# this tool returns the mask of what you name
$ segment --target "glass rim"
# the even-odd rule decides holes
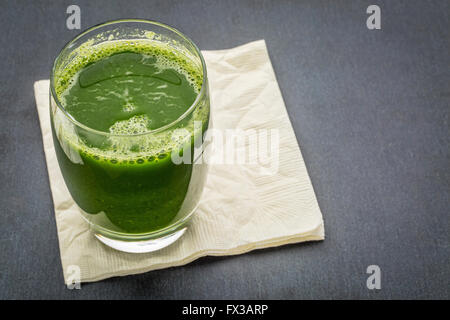
[[[205,61],[200,49],[197,46],[190,38],[182,33],[182,32],[171,26],[157,21],[142,19],[117,19],[119,20],[114,20],[103,22],[88,28],[72,39],[67,42],[59,52],[57,56],[54,60],[50,75],[50,93],[57,106],[70,121],[75,125],[83,129],[93,133],[105,136],[132,137],[141,136],[161,132],[179,123],[191,113],[199,103],[201,99],[205,94],[207,82],[207,71]],[[93,31],[106,26],[123,23],[129,23],[131,22],[155,25],[170,30],[188,42],[195,50],[200,59],[202,66],[202,84],[200,90],[196,96],[195,100],[183,114],[173,121],[161,127],[155,129],[151,129],[143,133],[127,134],[115,134],[94,129],[76,120],[64,107],[60,101],[55,91],[54,80],[56,66],[63,52],[67,49],[76,41],[87,34]]]

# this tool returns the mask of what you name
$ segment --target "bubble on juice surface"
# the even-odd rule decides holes
[[[184,75],[187,81],[197,94],[200,92],[200,87],[198,79],[194,76],[192,72],[188,71],[187,69],[183,67],[183,61],[174,57],[170,58],[165,55],[159,55],[157,54],[153,57],[156,58],[156,62],[154,64],[158,69],[160,73],[168,69],[172,69],[180,74]]]
[[[139,134],[144,133],[149,131],[148,127],[151,122],[147,115],[143,114],[144,115],[137,115],[125,120],[118,121],[113,124],[109,129],[111,134]]]

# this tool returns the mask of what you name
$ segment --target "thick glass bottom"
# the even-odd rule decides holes
[[[183,227],[182,229],[178,229],[171,233],[165,235],[160,238],[155,238],[147,240],[131,241],[126,241],[114,239],[105,236],[99,233],[95,233],[96,238],[103,243],[108,246],[116,250],[124,252],[133,253],[146,253],[156,251],[166,247],[170,245],[180,238],[184,234],[188,227]]]

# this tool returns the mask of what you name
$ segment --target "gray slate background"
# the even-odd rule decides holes
[[[449,1],[180,1],[10,1],[0,0],[0,98],[0,298],[62,298],[66,299],[147,298],[159,299],[248,298],[326,298],[450,298],[449,221],[450,165],[449,148],[450,73],[449,44]],[[71,3],[81,6],[82,29],[107,20],[130,17],[158,20],[174,26],[189,35],[201,49],[222,49],[265,38],[289,115],[300,145],[324,216],[327,239],[322,242],[292,245],[230,257],[205,257],[185,266],[82,285],[82,290],[67,290],[63,283],[53,208],[33,92],[33,81],[48,78],[52,61],[64,44],[80,32],[65,28],[66,9]],[[380,5],[382,12],[382,30],[370,31],[366,28],[366,9],[371,3]],[[382,272],[382,290],[366,289],[366,267],[372,264],[380,265]]]

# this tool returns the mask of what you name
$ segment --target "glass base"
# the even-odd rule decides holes
[[[166,247],[173,243],[177,240],[184,234],[188,227],[183,228],[163,237],[156,239],[145,240],[137,241],[125,241],[113,239],[104,236],[98,233],[95,233],[96,238],[103,243],[108,246],[119,251],[131,253],[146,253],[156,251]]]

